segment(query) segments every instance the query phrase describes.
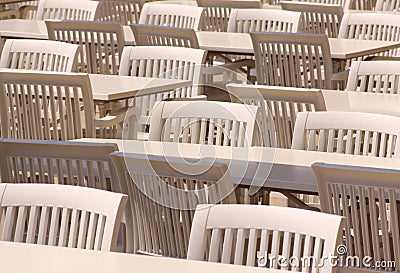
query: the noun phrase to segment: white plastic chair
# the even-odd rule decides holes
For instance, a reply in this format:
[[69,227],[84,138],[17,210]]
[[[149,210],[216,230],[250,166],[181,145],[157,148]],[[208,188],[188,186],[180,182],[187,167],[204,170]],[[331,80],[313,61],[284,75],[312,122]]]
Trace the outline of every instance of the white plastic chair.
[[[346,222],[344,229],[345,239],[341,243],[347,247],[347,255],[355,257],[370,257],[369,264],[374,265],[382,261],[392,261],[396,264],[386,262],[385,271],[390,272],[400,271],[400,242],[399,217],[400,213],[399,204],[400,188],[399,184],[400,174],[399,170],[381,169],[319,163],[314,163],[312,167],[318,184],[318,189],[321,202],[321,208],[323,212],[345,216]],[[360,263],[362,267],[355,270],[371,271],[370,267],[366,268],[366,264]]]
[[[339,31],[338,38],[350,39],[371,40],[394,41],[400,41],[400,15],[380,13],[350,13],[344,15]],[[379,54],[381,56],[400,56],[399,50],[395,49]]]
[[293,12],[280,10],[266,9],[232,9],[231,11],[227,28],[227,32],[245,33],[249,33],[254,31],[263,32],[297,32],[301,16],[301,13],[297,12]]
[[115,250],[117,241],[118,230],[123,210],[128,199],[126,195],[95,189],[66,185],[44,184],[6,184],[0,205],[0,218],[4,220],[0,232],[2,241],[7,241],[75,248],[108,251]]
[[285,10],[297,12],[301,12],[301,22],[299,32],[317,34],[326,34],[330,38],[337,38],[338,36],[340,25],[344,14],[343,7],[339,5],[324,4],[320,3],[299,2],[285,1],[281,1],[280,4],[283,10]]
[[261,2],[258,0],[197,0],[197,1],[198,6],[205,8],[205,17],[203,29],[209,31],[214,31],[225,32],[227,31],[230,14],[232,9],[261,9]]
[[139,22],[139,18],[143,5],[149,0],[100,0],[100,9],[99,14],[96,19],[99,21],[111,22],[115,22],[120,23],[124,25],[128,25]]
[[232,102],[235,102],[259,106],[261,110],[261,132],[265,134],[262,137],[265,146],[284,148],[290,148],[292,144],[293,132],[297,114],[304,111],[326,111],[324,98],[321,90],[317,89],[308,89],[281,87],[277,88],[273,86],[234,84],[228,84],[227,88],[231,97]]
[[0,68],[25,69],[47,71],[71,72],[76,70],[77,58],[79,51],[79,46],[60,42],[43,40],[17,39],[7,39],[3,48],[0,61]]
[[[202,66],[205,62],[206,55],[206,51],[198,49],[176,47],[146,46],[137,46],[135,47],[125,47],[122,54],[119,74],[132,76],[162,78],[188,80],[192,80],[192,85],[187,87],[177,89],[169,92],[137,97],[133,100],[133,105],[139,108],[141,112],[141,116],[139,119],[139,125],[145,125],[149,124],[148,117],[156,102],[166,98],[184,98],[193,97],[203,94],[201,83],[202,77]],[[144,131],[141,127],[139,130]]]
[[116,75],[118,74],[122,51],[125,43],[124,32],[121,24],[117,23],[98,22],[66,21],[60,22],[48,21],[46,24],[48,34],[50,40],[62,41],[67,43],[81,45],[82,50],[78,58],[79,64],[78,71],[96,74],[107,74]]
[[314,88],[332,89],[332,82],[333,72],[332,61],[328,39],[326,35],[312,34],[286,33],[280,33],[269,32],[265,33],[250,33],[253,43],[257,74],[257,84],[280,86]]
[[226,146],[243,147],[249,147],[258,143],[259,132],[260,112],[259,107],[251,105],[246,105],[226,102],[204,101],[163,101],[156,105],[150,115],[150,123],[149,140],[154,141],[172,142],[195,143]]
[[400,1],[396,0],[377,0],[376,3],[375,7],[375,11],[386,11],[393,12],[400,11]]
[[[338,6],[336,5],[343,6],[341,7],[345,10],[352,9],[356,9],[358,10],[363,8],[359,7],[356,4],[357,0],[299,0],[297,1],[294,2],[305,3],[315,4],[334,5]],[[280,5],[280,2],[290,2],[288,1],[280,1],[279,3]],[[366,2],[369,0],[364,0],[362,1]]]
[[351,91],[355,91],[375,93],[400,94],[400,62],[396,61],[354,61],[351,65],[346,90]]
[[181,159],[142,156],[133,154],[125,154],[121,152],[111,154],[124,191],[129,193],[132,216],[132,230],[128,234],[128,238],[134,238],[135,244],[134,253],[140,253],[185,258],[187,254],[187,250],[194,211],[197,204],[235,203],[234,189],[229,172],[225,164],[214,163],[210,165],[202,163],[191,164]]
[[52,0],[40,0],[39,3],[37,12],[36,17],[37,20],[56,19],[65,20],[81,20],[92,21],[95,19],[98,7],[99,7],[99,2],[95,1],[79,0],[70,0],[66,1]]
[[124,121],[124,115],[108,116],[103,119],[95,119],[93,98],[89,76],[85,74],[72,74],[21,70],[19,71],[0,71],[0,97],[1,137],[10,138],[48,140],[67,140],[85,137],[96,137],[95,129],[100,127],[104,130],[104,134],[114,135],[115,127]]
[[[341,237],[341,232],[344,225],[344,217],[305,210],[284,207],[249,205],[199,205],[196,210],[189,242],[188,259],[193,260],[251,266],[258,266],[257,261],[269,268],[295,271],[300,272],[321,272],[328,273],[333,271],[333,267],[328,262],[318,269],[314,267],[321,262],[324,257],[329,257],[334,253]],[[315,259],[311,266],[300,258],[311,256]],[[277,259],[281,256],[285,257],[287,266],[277,264]],[[299,262],[297,266],[287,261],[297,256]],[[324,223],[323,227],[315,223]]]
[[135,38],[135,42],[136,46],[173,46],[193,48],[199,49],[200,48],[196,33],[193,29],[168,27],[168,26],[149,25],[133,24],[132,23],[131,28]]
[[397,158],[400,156],[400,128],[392,125],[400,123],[400,118],[398,117],[368,113],[354,112],[333,112],[303,112],[298,114],[294,130],[292,149],[340,153],[378,157]]
[[146,3],[143,7],[139,20],[139,24],[144,24],[166,26],[180,28],[188,28],[196,30],[199,30],[203,21],[204,11],[202,8],[187,5],[169,4]]

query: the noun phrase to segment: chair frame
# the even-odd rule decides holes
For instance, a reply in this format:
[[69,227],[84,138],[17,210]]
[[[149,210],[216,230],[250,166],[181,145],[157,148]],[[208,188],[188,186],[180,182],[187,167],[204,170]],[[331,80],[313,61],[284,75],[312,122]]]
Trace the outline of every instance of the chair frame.
[[[264,258],[269,259],[265,254],[269,254],[276,257],[281,256],[300,256],[301,248],[301,238],[305,238],[305,248],[310,247],[313,243],[311,237],[315,238],[315,249],[313,254],[306,250],[303,254],[304,256],[311,255],[315,258],[328,257],[334,253],[339,242],[345,218],[340,216],[299,209],[273,206],[245,205],[199,205],[196,210],[191,231],[188,253],[188,259],[193,260],[235,264],[236,265],[257,266],[255,263],[257,259],[256,255],[258,251]],[[326,264],[318,271],[328,273],[333,271],[332,266]],[[295,269],[291,269],[295,271],[311,272],[310,268]],[[326,223],[323,228],[314,223]],[[273,268],[280,268],[274,263]],[[268,215],[268,217],[260,217],[260,215]],[[267,250],[271,243],[271,251]],[[259,250],[257,243],[260,239]],[[283,243],[282,250],[279,244]],[[322,241],[324,241],[324,246],[322,249]],[[292,249],[294,253],[290,255]],[[294,240],[294,246],[291,245]],[[279,241],[284,238],[283,242]]]
[[309,89],[299,88],[279,87],[260,85],[228,84],[227,89],[230,94],[232,102],[242,103],[260,106],[261,109],[265,109],[265,111],[261,111],[263,132],[267,132],[263,137],[263,141],[266,146],[282,148],[291,148],[295,122],[298,112],[307,111],[326,111],[325,101],[322,91],[318,89]]
[[[333,71],[331,53],[328,39],[326,35],[315,34],[281,33],[267,32],[265,33],[255,32],[250,34],[253,43],[255,60],[256,60],[257,78],[258,84],[286,86],[331,89],[332,85],[332,79]],[[318,56],[322,59],[322,64],[318,63],[317,71],[312,70],[308,73],[304,73],[297,75],[293,72],[281,71],[281,79],[278,83],[276,79],[277,68],[265,70],[273,65],[268,64],[268,59],[264,57],[266,53],[262,45],[266,44],[277,45],[301,45],[311,50],[315,50],[316,47],[322,51]],[[288,61],[273,57],[272,61],[282,70],[289,64],[282,65]],[[296,64],[290,65],[291,69],[300,69],[302,65],[304,70],[308,69],[307,64],[300,64],[300,59],[297,55],[296,59]],[[308,51],[301,50],[301,54],[303,58],[312,58],[316,56],[312,54]],[[292,50],[289,54],[294,56]],[[298,64],[299,68],[295,68]],[[276,49],[271,50],[276,52]]]
[[40,0],[37,11],[36,18],[38,20],[54,19],[71,20],[81,20],[92,21],[96,18],[100,2],[95,1],[91,1],[71,0],[61,2],[57,0]]
[[[292,149],[305,150],[315,150],[323,152],[331,152],[342,153],[377,157],[400,158],[400,128],[394,127],[393,124],[397,124],[400,120],[398,117],[369,113],[357,112],[339,112],[333,111],[331,112],[302,112],[298,114],[294,130]],[[337,137],[330,131],[336,129],[340,130]],[[308,129],[310,131],[308,142],[306,135]],[[316,134],[318,130],[323,130],[318,137]],[[363,135],[363,131],[367,132],[368,134]],[[372,145],[369,144],[372,139]],[[381,134],[381,140],[379,134]]]
[[315,34],[326,34],[330,38],[337,38],[339,33],[341,22],[344,15],[343,7],[339,5],[334,5],[314,3],[303,2],[281,1],[280,4],[283,10],[301,12],[302,21],[299,28],[299,32]]
[[227,28],[227,32],[243,33],[247,33],[255,31],[260,32],[298,32],[299,25],[300,23],[301,13],[297,12],[287,11],[282,10],[262,9],[232,9],[231,11]]
[[135,41],[136,46],[173,46],[193,48],[198,49],[200,48],[198,40],[195,31],[192,29],[177,28],[164,26],[151,25],[131,24],[131,28],[134,35]]
[[[319,194],[321,202],[321,211],[328,213],[346,216],[346,224],[344,228],[344,233],[347,239],[341,243],[347,246],[347,255],[360,257],[371,256],[371,264],[383,259],[387,261],[395,261],[395,268],[386,268],[389,272],[400,271],[399,206],[399,194],[400,190],[399,183],[400,172],[396,170],[328,164],[318,162],[311,165],[317,181]],[[392,240],[390,240],[389,232],[392,236]],[[374,202],[368,202],[368,200],[374,200]]]
[[[232,193],[234,189],[226,164],[216,163],[206,167],[203,163],[190,164],[186,160],[170,158],[150,157],[120,152],[114,152],[111,156],[121,183],[122,190],[130,195],[131,212],[128,216],[132,222],[131,229],[128,229],[128,240],[134,240],[134,253],[140,253],[186,258],[192,220],[196,204],[206,202],[216,202],[235,203],[236,199]],[[208,199],[205,193],[205,187],[201,182],[207,181],[208,189]],[[192,188],[195,182],[197,189]],[[133,181],[134,177],[140,181]]]
[[[125,43],[124,31],[121,24],[117,23],[99,22],[62,21],[62,22],[46,21],[47,32],[50,40],[56,40],[81,45],[82,49],[78,57],[80,66],[79,71],[84,72],[98,74],[112,74],[117,75],[119,71],[120,60]],[[113,43],[106,45],[103,42],[99,47],[98,43],[92,41],[97,41],[98,37],[104,40],[108,40],[111,36],[117,40],[110,41]],[[83,35],[91,37],[89,44],[81,39]],[[105,54],[107,51],[107,55],[100,57],[100,56]],[[76,40],[78,36],[79,40]]]
[[399,82],[400,72],[400,62],[396,61],[353,61],[351,65],[346,89],[348,91],[354,91],[374,93],[396,94],[400,94],[400,86]]
[[[246,147],[253,146],[257,141],[260,117],[260,111],[258,106],[237,104],[226,102],[202,101],[162,101],[156,105],[150,115],[150,123],[149,140],[154,141],[196,143],[202,143],[208,139],[204,144],[212,144],[216,145]],[[173,132],[171,132],[172,119],[180,119],[185,120],[189,118],[197,120],[195,122],[191,121],[185,124],[185,121],[179,126],[173,122]],[[243,125],[232,125],[235,126],[240,126],[240,128],[231,128],[222,120],[231,120],[237,122],[243,123]],[[233,130],[240,135],[232,135],[232,132],[224,132],[229,129]],[[214,127],[217,126],[217,131],[215,136]],[[207,119],[211,122],[207,126]],[[194,131],[198,136],[193,136]],[[173,134],[173,140],[169,134]],[[180,134],[184,135],[180,139]],[[203,109],[207,109],[206,113]],[[183,125],[183,133],[181,131]]]
[[0,63],[1,68],[23,69],[47,71],[68,72],[76,71],[77,67],[77,59],[80,48],[78,45],[72,45],[56,41],[23,39],[7,39],[4,45],[1,56]]
[[[199,30],[203,23],[204,11],[202,8],[185,5],[173,4],[168,4],[146,3],[143,7],[138,24],[160,25],[179,28],[190,28],[195,30]],[[176,17],[172,22],[170,21],[172,17]]]
[[[128,199],[126,195],[84,187],[50,184],[5,184],[0,206],[0,215],[6,220],[2,235],[0,240],[53,245],[64,247],[91,249],[106,251],[111,251],[116,249],[119,225],[125,205]],[[73,227],[68,228],[70,218]],[[78,219],[80,210],[82,212],[80,221]],[[29,218],[26,210],[30,208]],[[38,239],[34,238],[38,231]],[[52,217],[47,219],[44,217]]]

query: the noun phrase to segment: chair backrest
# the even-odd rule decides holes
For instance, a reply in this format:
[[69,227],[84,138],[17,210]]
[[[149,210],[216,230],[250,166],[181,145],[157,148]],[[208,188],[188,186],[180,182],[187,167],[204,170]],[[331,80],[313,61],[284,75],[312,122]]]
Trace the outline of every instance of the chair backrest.
[[347,87],[346,90],[351,91],[355,91],[377,93],[400,94],[400,61],[353,61],[351,65],[347,83]]
[[138,124],[148,124],[148,117],[156,102],[166,98],[181,98],[197,96],[202,94],[202,88],[201,84],[202,78],[202,66],[205,62],[206,55],[206,51],[198,49],[175,47],[135,46],[137,47],[125,47],[121,58],[120,75],[127,75],[145,77],[163,78],[187,80],[192,80],[192,86],[186,87],[163,93],[159,93],[152,95],[136,97],[133,104],[141,109],[141,117]]
[[247,33],[255,31],[262,32],[297,32],[299,25],[301,13],[280,10],[266,9],[232,9],[231,11],[227,29],[228,32],[232,32]]
[[109,154],[118,150],[117,144],[108,143],[90,143],[76,142],[18,139],[0,139],[0,160],[2,168],[0,169],[1,181],[8,183],[37,183],[60,184],[84,186],[117,192],[121,192],[120,186],[114,169]]
[[[400,41],[400,15],[395,14],[375,13],[353,13],[345,14],[342,20],[341,26],[340,26],[338,38],[352,39],[369,40],[396,41]],[[400,50],[394,49],[378,55],[393,56],[400,56]]]
[[[66,22],[59,22],[47,21],[46,24],[49,39],[80,45],[83,47],[78,58],[79,71],[95,74],[109,74],[118,75],[120,60],[125,41],[122,25],[118,23],[72,21]],[[98,42],[100,38],[101,43]]]
[[200,48],[198,40],[195,32],[193,29],[181,28],[177,28],[165,26],[150,25],[132,24],[131,28],[135,38],[135,44],[138,46],[172,46],[194,48],[198,49]]
[[10,9],[6,10],[4,10],[0,11],[0,20],[14,19],[18,19],[20,18],[20,14],[18,10]]
[[285,1],[281,1],[280,4],[283,10],[287,10],[292,11],[301,12],[301,22],[299,32],[317,34],[326,34],[330,38],[337,38],[338,36],[340,25],[344,14],[343,7],[339,5],[334,5],[315,3],[309,3]]
[[6,184],[0,206],[0,218],[4,220],[0,233],[2,241],[7,241],[75,248],[108,251],[115,250],[118,236],[118,230],[124,208],[128,198],[126,195],[95,189],[67,185],[45,184]]
[[79,51],[79,46],[55,41],[24,39],[7,39],[3,48],[0,61],[0,68],[26,69],[33,70],[49,71],[68,72],[76,71],[77,59]]
[[142,156],[120,152],[110,155],[116,167],[124,192],[129,193],[133,225],[133,230],[135,237],[135,252],[151,253],[165,256],[186,258],[193,215],[197,204],[236,203],[232,181],[226,165],[214,162],[209,165],[197,162],[192,164],[180,159]]
[[400,11],[400,1],[396,0],[377,0],[376,3],[375,7],[375,11],[391,11],[389,12],[396,11]]
[[[188,259],[221,263],[228,263],[237,265],[258,266],[257,262],[264,262],[266,267],[271,268],[301,272],[332,272],[332,265],[326,263],[317,271],[315,267],[322,261],[323,257],[330,257],[336,250],[344,223],[345,217],[300,209],[274,206],[242,205],[200,205],[196,208],[189,244]],[[286,259],[287,266],[277,264],[277,259],[282,256]],[[315,259],[311,265],[301,258],[310,256]],[[288,262],[293,257],[297,257],[299,261],[297,266]],[[323,227],[315,223],[324,223]]]
[[95,19],[99,5],[99,2],[95,1],[81,0],[70,0],[66,1],[52,0],[40,0],[39,3],[37,12],[36,17],[37,20],[56,19],[65,20],[83,20],[92,21]]
[[[391,265],[387,264],[385,270],[389,272],[398,272],[400,269],[400,239],[399,220],[400,210],[398,205],[400,201],[400,187],[398,182],[400,178],[400,172],[397,170],[392,170],[338,165],[319,163],[314,163],[312,167],[317,181],[322,211],[328,213],[346,216],[346,223],[344,229],[344,233],[345,239],[341,243],[347,247],[347,255],[355,257],[370,257],[370,264],[373,265],[383,260],[388,261],[395,261]],[[361,267],[366,266],[361,263]]]
[[204,30],[211,31],[226,32],[228,28],[228,24],[230,15],[232,9],[248,9],[261,8],[261,4],[260,0],[197,0],[198,6],[205,8],[205,18],[203,28]]
[[400,128],[394,125],[400,123],[400,118],[398,117],[369,113],[354,112],[303,112],[298,114],[294,130],[292,149],[306,150],[360,155],[377,157],[396,158],[400,157]]
[[248,147],[254,145],[257,141],[260,116],[259,106],[247,105],[226,102],[204,101],[163,101],[156,105],[150,115],[150,123],[149,140],[169,142],[195,143],[226,146],[243,147]]
[[199,30],[203,22],[204,12],[203,8],[188,5],[170,4],[166,5],[164,4],[150,3],[146,3],[143,7],[139,20],[139,24],[144,24],[166,26],[178,28],[188,28],[196,30]]
[[94,104],[89,76],[84,74],[69,74],[63,73],[20,70],[21,71],[0,71],[0,99],[1,137],[24,139],[55,140],[67,140],[85,137],[95,137],[94,116]]
[[258,84],[279,86],[296,87],[315,88],[332,89],[331,79],[333,71],[329,42],[326,35],[314,34],[284,33],[271,33],[250,33],[253,43],[257,73],[257,80]]
[[[337,5],[341,6],[344,10],[352,9],[362,9],[360,8],[356,8],[356,6],[358,7],[355,2],[360,1],[358,0],[299,0],[294,2],[304,3],[307,4],[307,3],[312,4],[317,4],[332,5],[337,6]],[[278,4],[291,2],[289,1],[279,1],[279,3]],[[366,2],[370,0],[362,0],[365,2]]]
[[100,4],[98,15],[96,19],[99,21],[111,22],[115,22],[120,23],[124,25],[128,25],[139,22],[140,13],[145,2],[149,0],[99,0]]
[[291,148],[295,123],[298,112],[309,111],[326,111],[324,98],[321,90],[317,89],[306,89],[255,85],[230,84],[226,86],[230,94],[232,102],[235,102],[259,106],[261,111],[261,132],[265,134],[261,137],[266,146],[282,148]]

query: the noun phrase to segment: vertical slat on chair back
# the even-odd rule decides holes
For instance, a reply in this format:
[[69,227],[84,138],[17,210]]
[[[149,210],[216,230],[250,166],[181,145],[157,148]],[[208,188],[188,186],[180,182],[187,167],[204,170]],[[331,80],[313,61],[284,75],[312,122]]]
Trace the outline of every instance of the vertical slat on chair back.
[[351,91],[355,91],[375,93],[400,94],[400,63],[392,61],[353,61],[350,70],[346,90]]
[[324,98],[321,90],[315,89],[309,89],[289,88],[283,87],[279,88],[270,86],[252,86],[237,84],[229,84],[227,88],[231,96],[231,101],[259,106],[263,116],[261,120],[262,126],[264,129],[260,132],[267,132],[263,138],[266,146],[285,148],[291,148],[293,138],[295,121],[299,112],[309,111],[326,111]]
[[[9,138],[50,140],[67,140],[85,137],[95,137],[94,118],[94,106],[90,82],[88,75],[53,73],[45,73],[24,71],[16,72],[0,71],[0,78],[1,90],[0,95],[1,105],[0,109],[1,113],[1,136]],[[80,110],[83,102],[84,109]]]
[[258,84],[294,87],[317,88],[331,89],[332,63],[328,39],[326,35],[286,33],[251,33],[255,55]]
[[282,2],[281,5],[283,10],[296,11],[302,13],[302,17],[299,31],[304,33],[321,34],[326,34],[330,38],[337,38],[338,36],[340,25],[344,14],[342,6],[338,5],[321,4],[309,3],[300,3]]
[[205,11],[204,30],[210,31],[227,32],[230,15],[232,9],[240,9],[257,8],[261,8],[261,3],[259,0],[249,1],[240,1],[212,0],[197,0],[198,7],[204,7]]
[[100,143],[101,144],[75,142],[53,141],[21,140],[11,139],[1,139],[0,143],[1,181],[9,183],[40,183],[74,185],[83,186],[117,192],[121,191],[109,154],[118,150],[116,144],[112,144]]
[[65,42],[73,44],[77,44],[82,46],[82,50],[79,55],[79,71],[95,74],[108,74],[117,75],[119,71],[120,60],[125,41],[122,25],[117,23],[87,22],[81,22],[77,21],[73,22],[52,22],[47,21],[46,23],[49,39]]
[[1,56],[0,64],[0,68],[26,69],[33,70],[69,72],[76,70],[77,59],[79,48],[77,45],[73,45],[52,41],[32,40],[20,39],[16,40],[10,39],[6,39]]
[[298,149],[315,151],[330,152],[379,157],[396,158],[400,156],[400,130],[392,124],[397,124],[400,120],[398,117],[367,113],[355,112],[304,112],[298,114],[294,131],[294,135],[292,149]]
[[171,4],[166,5],[164,4],[150,3],[146,3],[143,7],[139,20],[139,24],[144,24],[166,26],[178,28],[187,28],[197,30],[199,30],[203,20],[204,12],[202,8],[187,5]]
[[41,0],[39,3],[38,9],[36,17],[37,20],[55,19],[68,20],[77,20],[92,21],[95,19],[98,7],[99,7],[99,2],[95,1],[91,1],[71,0],[61,2],[56,0]]
[[108,251],[115,250],[119,224],[125,204],[127,200],[127,196],[120,194],[89,188],[61,185],[27,184],[7,184],[0,205],[0,219],[4,219],[0,234],[0,239],[4,241],[20,242],[65,247]]
[[196,49],[200,48],[196,34],[193,29],[173,28],[173,27],[150,25],[132,24],[131,28],[134,34],[136,46],[172,46],[181,47],[196,48]]
[[314,163],[312,167],[318,183],[318,187],[321,204],[321,210],[324,212],[346,216],[346,222],[342,244],[347,245],[347,255],[354,256],[362,258],[367,256],[371,257],[371,264],[382,261],[394,261],[396,265],[387,263],[385,270],[390,271],[400,271],[400,246],[399,211],[400,189],[398,182],[400,175],[399,171],[395,170],[390,170],[318,163]]
[[399,11],[400,9],[400,1],[396,0],[378,0],[376,1],[375,10],[378,11]]
[[[400,15],[393,14],[365,13],[353,13],[344,15],[339,32],[339,38],[369,40],[396,41],[400,41]],[[399,49],[393,49],[377,55],[392,56],[399,56],[400,54]]]
[[145,0],[100,0],[100,9],[99,14],[96,19],[100,21],[111,22],[115,22],[120,23],[124,25],[128,25],[139,22],[140,13]]
[[168,98],[183,98],[196,96],[202,94],[202,88],[201,83],[202,75],[202,64],[205,64],[206,51],[198,49],[174,47],[160,47],[145,46],[141,47],[125,47],[122,56],[120,75],[128,75],[146,77],[174,79],[191,80],[193,85],[181,88],[172,91],[146,96],[136,97],[133,104],[141,109],[141,117],[138,124],[148,124],[148,117],[156,102]]
[[115,165],[124,191],[129,193],[131,204],[135,237],[135,252],[146,252],[165,256],[185,258],[187,254],[187,250],[194,211],[197,204],[211,204],[223,202],[232,203],[236,202],[233,192],[233,185],[226,165],[215,163],[208,166],[201,163],[191,164],[181,160],[172,158],[146,157],[133,154],[113,153],[111,157]]
[[[326,264],[318,269],[316,265],[320,263],[324,256],[334,255],[344,222],[344,218],[310,211],[283,207],[247,205],[200,205],[196,210],[189,244],[188,259],[248,266],[258,266],[258,262],[265,263],[265,267],[302,272],[331,272],[331,265]],[[278,258],[282,255],[286,260],[287,268],[282,263],[278,264]],[[327,223],[323,228],[313,225],[317,222]],[[313,257],[314,261],[309,264],[306,257]],[[297,258],[298,263],[294,262],[293,257]]]
[[260,9],[232,9],[227,29],[228,32],[249,33],[254,31],[261,32],[297,32],[299,26],[300,18],[301,13],[278,10]]
[[246,147],[253,146],[256,140],[260,117],[260,109],[256,106],[231,103],[204,101],[171,101],[169,102],[161,102],[155,106],[150,118],[150,125],[149,140],[172,142],[195,143],[223,146]]

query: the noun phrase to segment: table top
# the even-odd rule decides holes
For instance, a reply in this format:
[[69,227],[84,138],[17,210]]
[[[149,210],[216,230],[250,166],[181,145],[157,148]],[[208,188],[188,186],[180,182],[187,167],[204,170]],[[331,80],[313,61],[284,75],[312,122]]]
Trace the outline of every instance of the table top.
[[174,90],[174,89],[190,85],[192,81],[170,79],[139,77],[113,75],[93,74],[89,74],[92,90],[94,100],[103,101],[110,101],[131,98],[137,96],[147,95]]
[[[4,37],[13,38],[18,38],[41,39],[48,39],[47,28],[44,20],[37,20],[15,19],[10,19],[6,20],[0,20],[0,35]],[[134,39],[132,31],[130,30],[130,26],[123,26],[126,44],[129,45],[133,44]]]
[[[196,33],[199,41],[200,47],[207,50],[225,53],[250,54],[254,53],[251,39],[249,34],[245,33],[210,32],[202,31]],[[375,41],[369,40],[342,39],[336,38],[329,38],[329,42],[331,51],[331,55],[333,59],[339,59],[344,60],[364,56],[389,50],[395,48],[400,47],[400,42]]]
[[271,269],[214,263],[187,260],[162,257],[153,257],[141,255],[106,252],[59,247],[28,244],[5,242],[0,242],[0,255],[1,259],[0,268],[1,272],[16,273],[80,273],[125,273],[131,271],[137,272],[156,273],[162,272],[167,273],[185,272],[190,273],[218,273],[222,272],[229,273],[285,273],[285,271],[275,269]]
[[[206,50],[224,53],[245,54],[253,54],[253,48],[251,39],[249,34],[245,33],[237,33],[215,32],[199,31],[197,35],[199,42],[201,48]],[[381,52],[400,47],[400,42],[375,41],[365,40],[344,39],[330,38],[329,41],[331,49],[331,54],[333,59],[337,59],[344,60]],[[10,20],[0,20],[0,32],[1,36],[12,38],[21,38],[48,39],[47,30],[44,21],[36,20],[10,19]],[[124,26],[124,30],[126,45],[132,45],[134,42],[133,34],[129,26]]]
[[152,141],[118,140],[114,139],[79,139],[74,141],[105,143],[116,143],[121,151],[138,154],[157,156],[163,156],[175,158],[202,159],[212,159],[207,162],[217,162],[226,163],[235,185],[249,186],[252,193],[256,192],[260,187],[289,191],[316,194],[318,191],[316,182],[311,167],[311,163],[320,162],[334,164],[349,165],[400,170],[400,159],[393,159],[351,155],[275,148],[265,147],[253,147],[247,148],[207,145],[193,144],[171,143]]

